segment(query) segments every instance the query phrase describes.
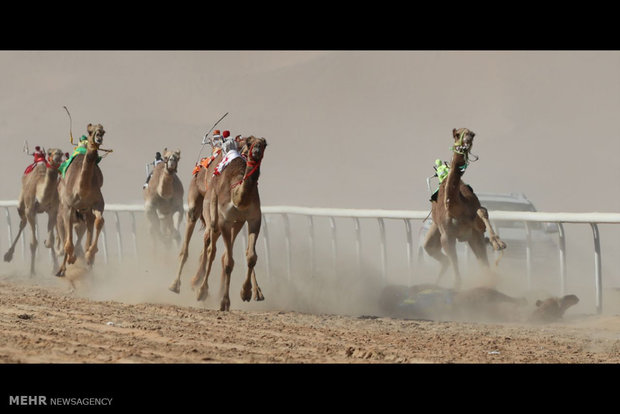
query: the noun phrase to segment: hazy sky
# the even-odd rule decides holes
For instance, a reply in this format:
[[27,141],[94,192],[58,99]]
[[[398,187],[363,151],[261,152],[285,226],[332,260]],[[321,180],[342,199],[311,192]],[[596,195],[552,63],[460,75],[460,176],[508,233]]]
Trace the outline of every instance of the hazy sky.
[[426,179],[431,173],[434,158],[450,159],[451,128],[467,127],[477,132],[473,152],[481,158],[468,169],[465,179],[478,191],[523,192],[543,211],[619,211],[619,191],[608,191],[610,181],[620,178],[620,169],[614,159],[620,148],[615,119],[620,109],[620,52],[565,51],[135,51],[1,51],[0,70],[3,79],[0,97],[0,128],[9,162],[3,163],[2,199],[17,199],[22,171],[32,159],[21,152],[23,144],[53,146],[69,151],[69,120],[62,106],[66,105],[72,113],[74,137],[83,134],[87,123],[102,123],[107,131],[104,146],[115,151],[100,164],[105,176],[104,195],[108,203],[141,202],[146,163],[164,146],[181,149],[180,175],[185,184],[200,153],[202,135],[226,112],[230,113],[219,126],[234,134],[265,136],[269,144],[261,172],[261,196],[265,205],[283,204],[353,208],[428,209]]

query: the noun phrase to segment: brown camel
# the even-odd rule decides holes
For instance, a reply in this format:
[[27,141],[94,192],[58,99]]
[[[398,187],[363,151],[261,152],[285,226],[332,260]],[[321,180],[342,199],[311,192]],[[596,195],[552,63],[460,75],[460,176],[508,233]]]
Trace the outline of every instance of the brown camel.
[[105,132],[101,124],[87,124],[88,133],[85,153],[76,153],[71,162],[66,168],[64,177],[60,179],[58,188],[59,192],[62,216],[64,227],[64,257],[62,265],[56,275],[61,277],[65,275],[67,263],[71,264],[75,263],[76,257],[72,231],[74,224],[78,224],[80,220],[84,223],[86,234],[86,245],[85,256],[86,262],[89,266],[93,264],[95,255],[98,250],[97,245],[99,236],[104,223],[103,213],[105,204],[101,189],[103,182],[103,175],[98,165],[100,158],[97,151],[102,143]]
[[261,224],[261,211],[258,184],[261,163],[267,144],[265,138],[246,137],[242,154],[246,154],[246,158],[240,157],[233,159],[222,172],[211,179],[203,205],[203,214],[206,225],[204,236],[203,254],[201,255],[199,268],[193,282],[201,281],[197,297],[199,301],[206,299],[208,292],[208,277],[215,257],[217,240],[221,234],[226,249],[222,257],[222,273],[220,310],[228,311],[230,307],[229,288],[231,274],[234,266],[233,247],[236,237],[244,224],[248,222],[248,244],[246,252],[247,268],[246,277],[241,290],[242,301],[249,301],[253,295],[255,301],[265,300],[257,283],[254,269],[257,259],[255,248]]
[[219,148],[212,152],[212,157],[205,157],[195,166],[188,190],[188,210],[186,215],[187,223],[181,251],[179,255],[179,265],[176,278],[168,289],[176,293],[180,293],[180,279],[183,268],[188,256],[188,247],[195,228],[196,223],[200,219],[204,228],[205,224],[203,213],[203,203],[209,182],[213,175],[214,169],[222,159],[222,152]]
[[570,307],[577,304],[579,302],[579,298],[573,294],[572,294],[561,297],[553,297],[542,300],[536,300],[536,309],[532,314],[528,321],[542,323],[543,322],[554,322],[561,320],[566,310]]
[[460,319],[464,318],[471,319],[517,320],[519,316],[518,310],[527,304],[526,299],[507,295],[493,288],[481,286],[459,291],[432,284],[421,284],[409,287],[397,285],[387,285],[383,290],[379,298],[379,305],[382,310],[393,316],[400,317],[434,319]]
[[[146,216],[150,223],[150,232],[156,243],[161,240],[167,247],[172,239],[180,242],[180,237],[179,228],[184,214],[183,198],[184,190],[181,182],[177,175],[177,169],[180,158],[180,151],[170,151],[165,147],[163,154],[163,162],[159,163],[154,167],[152,175],[148,185],[143,191],[145,202],[145,210]],[[173,218],[175,213],[179,213],[178,224],[175,229]]]
[[4,256],[4,260],[8,262],[12,260],[15,246],[28,221],[32,231],[30,248],[31,254],[30,274],[35,275],[35,258],[37,246],[36,231],[36,215],[43,213],[48,214],[47,238],[44,243],[46,247],[50,248],[55,272],[58,265],[57,257],[54,248],[54,229],[56,225],[59,198],[57,186],[59,173],[58,168],[62,162],[65,155],[60,149],[52,148],[47,150],[47,164],[40,163],[29,173],[22,177],[22,187],[18,201],[18,212],[21,220],[19,230],[15,239],[11,246]]
[[461,279],[458,267],[456,248],[456,241],[467,241],[478,260],[485,269],[489,271],[489,265],[484,234],[486,229],[489,235],[488,239],[494,250],[502,250],[506,248],[506,244],[495,234],[489,220],[487,209],[482,207],[472,188],[464,183],[461,178],[467,165],[475,134],[467,128],[453,129],[454,146],[452,147],[453,155],[448,175],[440,185],[436,201],[432,201],[432,224],[426,236],[424,247],[427,253],[439,261],[441,265],[438,281],[451,263],[455,276],[455,288],[460,288]]

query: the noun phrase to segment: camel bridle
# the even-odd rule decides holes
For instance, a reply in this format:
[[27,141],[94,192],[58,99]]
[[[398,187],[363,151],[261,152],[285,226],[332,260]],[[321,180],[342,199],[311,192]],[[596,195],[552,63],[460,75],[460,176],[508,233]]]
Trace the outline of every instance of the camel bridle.
[[62,163],[63,162],[55,163],[53,158],[53,154],[49,154],[47,158],[47,168],[56,169],[58,169]]
[[470,161],[474,162],[478,160],[478,156],[470,153],[471,145],[463,143],[463,139],[466,132],[465,130],[459,134],[459,138],[451,148],[452,151],[457,154],[463,155],[465,159],[465,163],[468,164],[469,160],[469,156],[470,154],[475,158]]
[[236,183],[231,185],[231,189],[236,187],[236,186],[240,185],[257,171],[260,166],[264,153],[263,149],[260,151],[260,155],[258,159],[253,159],[253,151],[254,147],[259,140],[255,140],[251,145],[249,149],[246,161],[246,165],[252,169],[248,173],[244,175],[243,179]]

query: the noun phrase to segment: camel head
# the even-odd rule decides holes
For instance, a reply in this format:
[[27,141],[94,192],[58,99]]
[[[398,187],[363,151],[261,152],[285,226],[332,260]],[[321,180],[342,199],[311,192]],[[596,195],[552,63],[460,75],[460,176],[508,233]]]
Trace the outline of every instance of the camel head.
[[475,133],[466,128],[461,128],[459,129],[453,129],[453,136],[455,143],[453,147],[453,151],[459,154],[468,154],[471,150]]
[[88,143],[89,149],[93,149],[98,150],[100,146],[103,142],[103,137],[105,133],[103,126],[100,124],[94,125],[89,123],[87,126],[88,138]]
[[164,160],[166,170],[170,173],[176,173],[178,165],[180,158],[180,150],[170,151],[165,147],[162,159]]
[[246,156],[249,161],[256,162],[260,163],[263,157],[267,144],[266,140],[263,138],[257,138],[253,136],[248,136],[250,137],[245,138],[245,144],[242,150],[242,155]]
[[47,160],[50,165],[51,168],[58,169],[60,165],[65,159],[65,154],[62,150],[55,148],[51,148],[47,150]]

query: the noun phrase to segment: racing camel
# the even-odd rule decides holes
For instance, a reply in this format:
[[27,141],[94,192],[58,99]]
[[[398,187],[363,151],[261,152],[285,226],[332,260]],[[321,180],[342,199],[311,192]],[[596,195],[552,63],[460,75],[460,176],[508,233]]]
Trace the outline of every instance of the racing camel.
[[77,222],[84,221],[86,228],[86,241],[85,260],[90,267],[94,262],[95,255],[98,250],[97,245],[99,236],[104,223],[103,215],[105,204],[101,189],[103,182],[103,175],[98,165],[101,158],[98,154],[99,147],[102,143],[105,132],[101,124],[87,124],[87,130],[88,136],[83,138],[86,142],[85,150],[80,152],[76,151],[72,156],[64,171],[64,175],[59,182],[60,209],[64,226],[64,257],[62,265],[55,276],[64,277],[67,264],[72,264],[76,262],[75,248],[72,229]]
[[454,146],[452,148],[453,154],[448,175],[440,185],[437,196],[437,200],[432,202],[432,223],[425,239],[424,248],[427,253],[440,262],[441,268],[439,274],[438,283],[450,264],[453,269],[455,277],[455,288],[459,290],[461,282],[457,259],[456,246],[456,241],[467,241],[479,262],[486,270],[490,270],[484,234],[486,229],[489,235],[488,239],[494,250],[502,250],[506,248],[506,244],[496,235],[489,220],[487,208],[482,207],[472,188],[464,183],[461,178],[469,162],[469,156],[473,143],[475,133],[466,128],[453,129]]
[[[158,163],[154,168],[149,184],[144,190],[145,210],[146,216],[150,224],[150,233],[156,244],[159,240],[168,246],[172,238],[180,242],[179,228],[184,214],[183,198],[184,190],[183,186],[177,175],[177,169],[180,158],[180,151],[170,151],[165,147],[163,155],[163,162]],[[178,224],[175,229],[173,218],[175,213],[179,213]]]
[[18,201],[18,213],[20,217],[20,225],[16,238],[4,256],[5,262],[11,262],[15,246],[25,226],[29,222],[32,233],[30,247],[31,255],[30,272],[31,276],[35,274],[35,259],[38,242],[36,236],[36,215],[44,213],[48,214],[47,238],[44,243],[45,247],[50,248],[55,272],[58,266],[57,256],[54,250],[54,229],[56,225],[59,202],[59,198],[57,186],[59,173],[58,169],[65,155],[60,149],[50,148],[47,152],[47,159],[43,162],[36,164],[33,169],[22,177],[22,186]]
[[[200,220],[205,227],[204,217],[202,213],[203,209],[203,203],[209,182],[213,175],[214,169],[222,159],[222,153],[221,149],[217,148],[210,157],[206,157],[201,159],[194,169],[188,190],[188,210],[186,215],[187,223],[181,250],[179,254],[179,265],[176,278],[168,289],[178,294],[180,291],[180,279],[182,271],[188,257],[188,247],[195,228],[196,223]],[[197,281],[194,279],[193,287]],[[201,254],[205,254],[203,249]]]
[[229,288],[231,274],[234,266],[233,247],[236,237],[244,224],[248,222],[248,244],[246,252],[247,270],[246,277],[241,290],[241,300],[248,301],[253,297],[257,302],[265,299],[257,283],[254,269],[257,259],[255,248],[261,224],[261,210],[258,183],[261,163],[267,144],[265,139],[251,136],[246,138],[242,154],[246,154],[246,159],[240,156],[234,159],[218,174],[211,179],[203,205],[203,215],[206,223],[203,248],[206,253],[201,255],[199,268],[194,280],[202,279],[197,296],[198,301],[205,300],[208,294],[208,279],[215,256],[217,239],[221,235],[224,242],[225,250],[222,256],[222,273],[220,310],[227,312],[230,308]]

